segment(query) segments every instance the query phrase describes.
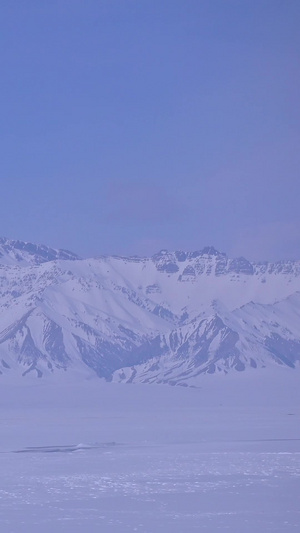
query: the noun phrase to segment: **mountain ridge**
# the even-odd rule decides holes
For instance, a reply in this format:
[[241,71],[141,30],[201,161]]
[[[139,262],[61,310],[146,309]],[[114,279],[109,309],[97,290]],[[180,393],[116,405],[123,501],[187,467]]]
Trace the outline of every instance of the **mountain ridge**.
[[22,266],[36,264],[40,264],[44,262],[52,261],[58,259],[67,259],[71,260],[80,259],[80,257],[70,251],[62,249],[56,249],[40,244],[35,244],[19,240],[11,240],[4,237],[0,238],[0,264],[22,264]]

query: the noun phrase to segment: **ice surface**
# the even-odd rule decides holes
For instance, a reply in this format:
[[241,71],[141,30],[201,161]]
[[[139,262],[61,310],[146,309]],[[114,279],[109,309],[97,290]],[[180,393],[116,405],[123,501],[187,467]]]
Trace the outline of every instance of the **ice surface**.
[[203,376],[200,389],[177,387],[109,384],[98,381],[62,384],[51,382],[2,382],[0,394],[0,421],[1,427],[0,458],[0,532],[5,533],[73,533],[90,532],[116,533],[135,532],[154,533],[203,531],[209,533],[228,531],[234,533],[297,532],[300,527],[300,403],[299,371],[286,372],[281,369],[277,373],[263,372],[222,376]]

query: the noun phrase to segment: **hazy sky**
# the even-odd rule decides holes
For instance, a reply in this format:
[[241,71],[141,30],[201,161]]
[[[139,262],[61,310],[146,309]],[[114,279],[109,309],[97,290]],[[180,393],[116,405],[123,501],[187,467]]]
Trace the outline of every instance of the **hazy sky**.
[[162,248],[195,250],[211,244],[230,255],[244,255],[251,259],[300,258],[300,0],[2,0],[0,8],[1,114],[1,148],[0,235],[70,249],[84,256],[113,253],[128,254],[150,254]]

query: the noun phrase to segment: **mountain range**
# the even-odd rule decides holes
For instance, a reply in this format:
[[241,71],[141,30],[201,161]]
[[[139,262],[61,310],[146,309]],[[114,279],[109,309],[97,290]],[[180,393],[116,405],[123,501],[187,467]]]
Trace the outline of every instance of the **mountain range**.
[[0,244],[0,379],[7,375],[35,376],[39,378],[50,376],[79,376],[86,379],[98,376],[108,381],[146,383],[165,383],[184,386],[197,386],[199,375],[250,371],[279,365],[293,369],[300,365],[300,261],[262,262],[251,262],[242,257],[231,259],[211,246],[192,252],[162,250],[151,257],[131,257],[111,256],[83,259],[68,251],[2,238]]

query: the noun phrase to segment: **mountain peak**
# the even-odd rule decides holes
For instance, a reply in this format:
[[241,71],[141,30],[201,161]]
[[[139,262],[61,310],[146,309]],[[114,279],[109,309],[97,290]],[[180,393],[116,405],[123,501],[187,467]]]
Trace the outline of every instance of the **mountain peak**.
[[224,256],[227,255],[217,250],[212,246],[206,246],[198,253],[202,255],[217,256]]

